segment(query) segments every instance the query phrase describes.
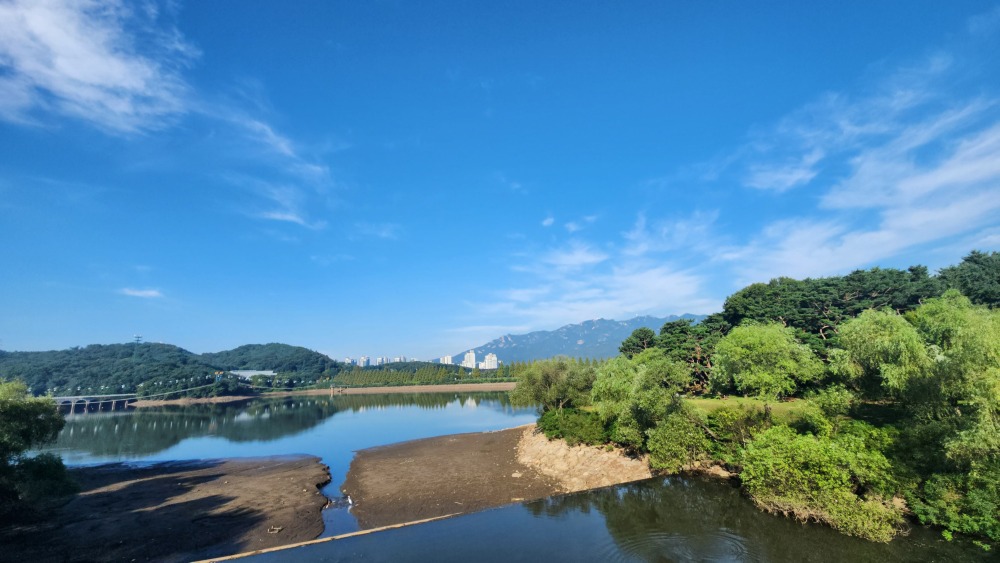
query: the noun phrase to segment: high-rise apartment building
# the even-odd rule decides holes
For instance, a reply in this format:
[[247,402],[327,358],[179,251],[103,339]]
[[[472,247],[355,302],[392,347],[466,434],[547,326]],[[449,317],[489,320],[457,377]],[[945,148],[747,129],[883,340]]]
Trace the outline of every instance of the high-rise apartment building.
[[449,355],[440,358],[440,363],[443,364],[448,365],[452,365],[453,363],[453,357]]
[[469,350],[464,356],[461,366],[463,367],[472,369],[477,367],[476,360],[476,356],[474,350]]
[[496,355],[492,353],[488,353],[485,357],[481,367],[484,369],[494,370],[498,368],[499,363]]

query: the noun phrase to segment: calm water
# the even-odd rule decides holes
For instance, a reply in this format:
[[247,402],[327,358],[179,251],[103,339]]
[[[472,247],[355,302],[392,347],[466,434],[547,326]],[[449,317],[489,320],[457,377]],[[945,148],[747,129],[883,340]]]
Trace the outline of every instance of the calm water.
[[[946,543],[934,532],[920,528],[886,545],[849,538],[822,526],[805,526],[760,512],[732,486],[710,480],[668,478],[521,504],[437,522],[346,539],[253,559],[258,560],[351,561],[468,561],[824,561],[878,562],[929,561],[953,562],[990,560],[988,554],[964,542]],[[305,453],[318,456],[330,467],[332,481],[324,493],[336,499],[355,450],[412,439],[453,433],[492,430],[533,422],[534,410],[511,408],[504,393],[305,397],[227,405],[205,405],[71,416],[53,449],[72,465],[120,461],[139,462]],[[357,524],[345,509],[326,510],[327,536],[354,530]]]

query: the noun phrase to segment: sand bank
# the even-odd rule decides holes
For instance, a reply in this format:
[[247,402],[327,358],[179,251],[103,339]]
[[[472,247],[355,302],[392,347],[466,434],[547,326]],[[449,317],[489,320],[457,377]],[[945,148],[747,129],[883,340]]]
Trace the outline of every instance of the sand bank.
[[459,513],[471,512],[521,501],[639,480],[651,477],[645,460],[628,458],[617,452],[586,446],[570,447],[560,440],[550,441],[535,431],[534,424],[502,431],[444,436],[364,450],[357,453],[342,489],[354,502],[352,510],[363,529]]
[[50,515],[44,522],[1,531],[2,560],[12,561],[186,561],[299,542],[318,537],[324,529],[321,512],[328,500],[319,491],[330,479],[327,467],[311,456],[298,456],[163,463],[140,467],[117,464],[71,469],[73,477],[81,484],[81,492]]

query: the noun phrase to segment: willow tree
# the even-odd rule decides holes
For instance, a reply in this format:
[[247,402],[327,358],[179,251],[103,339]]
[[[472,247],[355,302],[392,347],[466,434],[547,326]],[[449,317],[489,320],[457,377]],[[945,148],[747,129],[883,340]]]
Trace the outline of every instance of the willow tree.
[[734,328],[717,343],[713,360],[714,366],[710,382],[714,392],[722,392],[734,388],[741,393],[771,399],[789,395],[795,392],[799,385],[815,381],[824,373],[824,366],[812,351],[796,339],[793,330],[778,323],[746,323]]

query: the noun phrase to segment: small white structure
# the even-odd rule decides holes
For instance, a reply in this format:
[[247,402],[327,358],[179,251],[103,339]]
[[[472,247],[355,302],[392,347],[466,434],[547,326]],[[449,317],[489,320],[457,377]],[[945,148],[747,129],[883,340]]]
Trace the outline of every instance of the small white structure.
[[254,376],[263,376],[272,377],[277,375],[276,371],[270,370],[231,370],[228,372],[243,379],[249,379]]

